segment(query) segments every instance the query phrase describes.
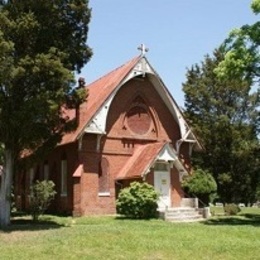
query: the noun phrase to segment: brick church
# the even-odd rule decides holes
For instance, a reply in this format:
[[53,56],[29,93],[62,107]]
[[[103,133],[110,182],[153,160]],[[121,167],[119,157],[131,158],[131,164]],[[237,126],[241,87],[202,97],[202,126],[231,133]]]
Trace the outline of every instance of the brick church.
[[179,207],[184,196],[181,186],[181,181],[184,176],[191,173],[191,167],[190,158],[193,150],[200,150],[201,146],[185,120],[181,111],[160,77],[148,61],[143,52],[140,56],[134,58],[85,87],[88,91],[87,101],[80,105],[79,111],[71,110],[66,111],[68,117],[72,119],[77,114],[79,123],[75,131],[64,135],[61,142],[41,164],[27,170],[23,178],[20,178],[16,184],[16,203],[20,209],[28,208],[28,196],[30,191],[29,187],[37,179],[49,179],[54,181],[57,193],[50,209],[58,213],[65,213],[77,216],[96,214],[112,214],[116,212],[115,204],[119,191],[134,181],[147,182],[155,187],[160,194],[158,207],[162,209],[166,207]]

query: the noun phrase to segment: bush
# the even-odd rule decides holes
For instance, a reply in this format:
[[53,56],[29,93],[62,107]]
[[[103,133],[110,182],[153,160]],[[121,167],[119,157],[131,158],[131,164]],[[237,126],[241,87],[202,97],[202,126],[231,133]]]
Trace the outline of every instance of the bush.
[[224,207],[224,211],[226,215],[230,216],[233,215],[237,215],[241,210],[239,206],[235,204],[226,204]]
[[120,191],[119,196],[116,202],[117,213],[124,215],[129,218],[142,219],[146,219],[153,218],[157,216],[157,206],[158,208],[157,201],[159,196],[157,192],[155,191],[154,187],[146,183],[132,182],[129,187],[125,188]]
[[190,176],[183,180],[182,185],[182,186],[189,194],[193,194],[200,199],[203,203],[208,205],[210,201],[210,197],[216,196],[215,195],[215,193],[217,189],[217,185],[215,180],[211,174],[201,169],[198,169],[194,171],[193,175]]
[[52,181],[48,181],[44,180],[45,181],[36,181],[36,183],[32,185],[31,189],[30,198],[30,213],[32,216],[34,222],[38,221],[40,215],[42,215],[46,210],[50,204],[51,200],[53,200],[56,193],[54,189],[55,185]]

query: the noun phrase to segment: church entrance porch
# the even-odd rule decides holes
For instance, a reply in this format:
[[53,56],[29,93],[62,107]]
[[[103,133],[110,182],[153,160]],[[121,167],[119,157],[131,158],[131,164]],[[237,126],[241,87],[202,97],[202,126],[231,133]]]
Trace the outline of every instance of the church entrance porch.
[[159,193],[158,208],[160,210],[162,210],[166,208],[171,207],[171,191],[170,193],[171,181],[169,167],[167,164],[156,164],[154,172],[154,186],[155,190]]

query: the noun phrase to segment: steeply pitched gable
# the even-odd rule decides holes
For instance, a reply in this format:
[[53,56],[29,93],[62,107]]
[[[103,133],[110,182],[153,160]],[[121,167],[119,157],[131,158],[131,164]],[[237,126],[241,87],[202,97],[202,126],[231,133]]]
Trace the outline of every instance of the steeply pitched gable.
[[[150,80],[172,114],[180,128],[181,135],[180,140],[177,144],[177,153],[179,152],[179,148],[182,142],[190,142],[196,148],[201,150],[201,146],[185,120],[182,113],[177,104],[164,84],[160,77],[143,55],[141,55],[132,59],[120,67],[114,70],[87,86],[88,92],[88,97],[87,102],[82,103],[79,109],[79,125],[75,131],[64,135],[61,144],[73,142],[80,138],[85,133],[105,134],[106,120],[109,107],[115,95],[122,85],[131,79],[138,76],[147,74]],[[71,119],[76,116],[75,110],[66,111],[66,115]]]
[[[79,135],[81,135],[85,128],[88,123],[97,112],[102,106],[109,96],[113,91],[128,74],[133,68],[136,64],[140,58],[140,56],[134,58],[118,68],[114,70],[102,77],[90,84],[85,87],[88,91],[88,96],[87,101],[80,105],[79,112],[79,125],[75,131],[64,135],[61,144],[64,144],[76,141]],[[76,116],[76,111],[73,109],[66,112],[66,115],[71,119]]]

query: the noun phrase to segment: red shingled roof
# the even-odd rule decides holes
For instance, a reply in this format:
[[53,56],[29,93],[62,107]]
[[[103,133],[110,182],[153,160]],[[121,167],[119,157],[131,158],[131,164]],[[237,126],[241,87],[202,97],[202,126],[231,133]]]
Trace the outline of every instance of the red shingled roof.
[[[111,94],[122,81],[134,67],[141,58],[141,56],[137,56],[120,67],[112,71],[89,85],[85,86],[88,90],[88,96],[87,101],[80,105],[80,119],[79,124],[76,130],[70,133],[65,134],[60,144],[66,144],[75,141],[80,133],[81,133],[86,125],[92,118],[98,110],[108,98]],[[73,119],[75,116],[75,110],[71,110],[63,111],[65,116],[66,116],[70,119]]]
[[117,179],[125,179],[140,178],[152,165],[158,155],[165,145],[167,143],[165,143],[159,142],[161,143],[154,143],[143,145],[138,146],[135,150],[133,155],[132,155],[124,166],[119,173],[117,177]]

